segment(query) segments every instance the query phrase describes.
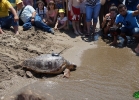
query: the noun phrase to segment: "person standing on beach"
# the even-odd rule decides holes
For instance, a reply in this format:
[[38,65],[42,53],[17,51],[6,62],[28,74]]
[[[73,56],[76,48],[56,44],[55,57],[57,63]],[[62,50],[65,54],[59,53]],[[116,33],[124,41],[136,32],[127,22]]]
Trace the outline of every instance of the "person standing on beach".
[[96,25],[98,21],[98,17],[101,6],[100,0],[86,0],[86,15],[87,29],[87,34],[85,35],[89,35],[90,33],[90,28],[92,24],[92,18],[93,20],[93,33],[95,33]]
[[72,22],[72,24],[74,31],[74,33],[77,35],[82,34],[80,30],[79,24],[80,16],[80,1],[78,0],[69,0],[69,20],[73,21]]

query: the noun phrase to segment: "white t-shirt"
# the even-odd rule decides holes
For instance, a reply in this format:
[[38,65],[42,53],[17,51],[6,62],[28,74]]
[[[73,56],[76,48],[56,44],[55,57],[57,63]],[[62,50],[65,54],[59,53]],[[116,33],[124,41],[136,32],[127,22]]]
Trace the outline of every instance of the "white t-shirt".
[[67,17],[62,18],[62,20],[59,16],[58,21],[58,23],[63,24],[64,24],[65,21],[67,21]]
[[48,11],[46,7],[45,6],[43,10],[38,10],[40,9],[36,8],[36,11],[38,14],[42,19],[46,17],[46,15],[47,11]]
[[[28,5],[26,6],[25,6],[24,10],[22,12],[21,17],[20,15],[21,20],[25,23],[29,21],[31,17],[33,12],[35,12],[35,10],[32,6]],[[18,12],[18,16],[20,14],[21,10],[19,10]]]

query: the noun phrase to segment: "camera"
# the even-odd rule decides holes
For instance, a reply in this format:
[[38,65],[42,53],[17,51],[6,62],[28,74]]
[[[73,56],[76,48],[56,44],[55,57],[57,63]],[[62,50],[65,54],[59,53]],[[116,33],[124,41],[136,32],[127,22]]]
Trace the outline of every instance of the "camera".
[[112,20],[111,19],[110,16],[106,17],[107,22],[108,21]]

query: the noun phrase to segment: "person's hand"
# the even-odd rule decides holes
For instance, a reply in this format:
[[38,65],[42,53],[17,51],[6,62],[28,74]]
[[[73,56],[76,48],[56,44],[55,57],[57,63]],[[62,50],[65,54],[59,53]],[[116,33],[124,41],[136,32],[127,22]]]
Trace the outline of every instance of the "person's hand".
[[75,15],[74,14],[72,10],[71,12],[71,16]]
[[46,21],[44,18],[43,20],[44,24]]
[[14,20],[16,23],[19,19],[19,18],[16,14],[16,16],[14,16]]
[[58,28],[56,27],[54,27],[54,30],[58,30]]
[[31,23],[33,24],[35,20],[36,19],[31,19]]

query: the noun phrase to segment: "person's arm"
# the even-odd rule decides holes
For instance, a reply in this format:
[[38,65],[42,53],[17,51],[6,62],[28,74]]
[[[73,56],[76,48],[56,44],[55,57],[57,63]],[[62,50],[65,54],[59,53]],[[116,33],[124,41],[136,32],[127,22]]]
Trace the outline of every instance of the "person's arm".
[[139,15],[139,3],[137,6],[137,11],[136,9],[133,13],[133,16],[135,16]]
[[58,14],[58,9],[55,9],[56,16],[55,14],[54,18],[54,22],[55,24]]
[[31,19],[32,24],[35,20],[36,12],[35,10],[32,14]]
[[107,20],[106,21],[106,16],[105,16],[102,23],[102,28],[104,28],[106,24]]
[[36,12],[35,10],[32,14],[32,18],[35,18],[36,14]]
[[11,6],[9,9],[12,13],[14,16],[14,20],[16,23],[19,19],[15,9]]
[[74,0],[69,0],[69,7],[71,14],[72,17],[74,14],[72,9],[73,1]]
[[57,29],[58,21],[57,19],[57,21],[54,28],[56,30]]
[[111,21],[109,13],[108,15],[107,13],[103,20],[102,24],[102,28],[106,28],[104,27],[109,26],[111,25]]

